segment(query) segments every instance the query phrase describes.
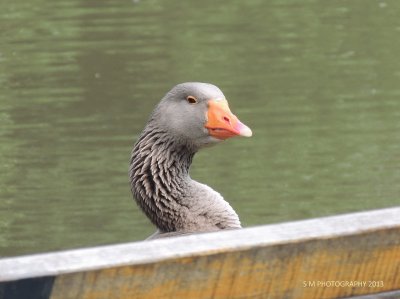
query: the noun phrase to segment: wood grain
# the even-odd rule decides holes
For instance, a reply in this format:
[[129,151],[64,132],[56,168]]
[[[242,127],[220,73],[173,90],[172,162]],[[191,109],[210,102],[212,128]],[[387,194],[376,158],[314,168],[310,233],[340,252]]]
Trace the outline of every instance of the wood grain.
[[56,276],[50,298],[58,299],[81,298],[85,299],[118,298],[302,298],[310,299],[341,298],[400,290],[400,207],[382,210],[351,214],[223,232],[188,236],[183,237],[68,251],[0,260],[0,282],[40,276]]

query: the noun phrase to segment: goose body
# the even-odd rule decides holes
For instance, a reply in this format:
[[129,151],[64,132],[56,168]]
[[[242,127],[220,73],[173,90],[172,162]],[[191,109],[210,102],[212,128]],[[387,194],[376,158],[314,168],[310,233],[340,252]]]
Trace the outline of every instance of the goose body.
[[158,230],[152,238],[225,229],[241,228],[239,217],[226,200],[217,192],[208,186],[190,178],[189,169],[196,152],[202,148],[218,143],[223,140],[238,135],[251,137],[251,130],[243,124],[230,112],[226,99],[218,87],[205,83],[190,82],[177,85],[167,93],[152,113],[148,122],[133,148],[129,172],[132,192],[138,205]]

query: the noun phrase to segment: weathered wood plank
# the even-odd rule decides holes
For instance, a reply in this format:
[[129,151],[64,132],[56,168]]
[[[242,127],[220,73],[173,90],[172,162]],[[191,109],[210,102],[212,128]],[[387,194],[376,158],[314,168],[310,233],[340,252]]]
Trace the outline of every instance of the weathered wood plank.
[[380,293],[376,293],[371,295],[367,295],[351,297],[343,298],[344,299],[399,299],[400,297],[400,290],[398,291],[388,292]]
[[400,290],[400,208],[388,209],[329,217],[222,232],[84,249],[4,259],[0,260],[0,279],[3,283],[3,290],[20,279],[32,279],[36,277],[55,277],[50,298],[82,298],[86,299],[99,298],[305,298],[340,298]]

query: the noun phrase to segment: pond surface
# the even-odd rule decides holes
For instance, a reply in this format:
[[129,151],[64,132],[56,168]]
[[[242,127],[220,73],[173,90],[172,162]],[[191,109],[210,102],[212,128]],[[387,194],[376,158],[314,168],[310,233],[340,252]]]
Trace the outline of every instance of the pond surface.
[[0,7],[0,256],[5,256],[139,240],[151,234],[155,230],[133,201],[127,175],[131,148],[156,103],[175,84],[187,81],[212,82],[223,90],[234,113],[253,129],[254,137],[233,139],[197,154],[191,170],[192,177],[217,189],[237,211],[244,225],[250,226],[400,205],[400,1],[260,1],[256,0],[223,2],[206,1],[98,1],[92,0],[26,1],[2,0]]

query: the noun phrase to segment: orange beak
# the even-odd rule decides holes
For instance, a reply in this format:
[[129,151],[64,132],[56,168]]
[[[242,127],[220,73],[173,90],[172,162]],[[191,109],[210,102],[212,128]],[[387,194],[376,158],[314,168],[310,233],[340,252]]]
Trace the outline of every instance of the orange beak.
[[223,140],[235,136],[240,136],[249,137],[253,135],[251,129],[241,122],[230,110],[227,101],[224,99],[217,99],[215,100],[209,100],[208,103],[207,121],[205,126],[208,130],[209,134],[214,137]]

